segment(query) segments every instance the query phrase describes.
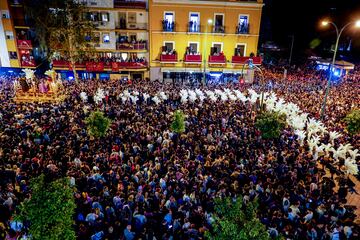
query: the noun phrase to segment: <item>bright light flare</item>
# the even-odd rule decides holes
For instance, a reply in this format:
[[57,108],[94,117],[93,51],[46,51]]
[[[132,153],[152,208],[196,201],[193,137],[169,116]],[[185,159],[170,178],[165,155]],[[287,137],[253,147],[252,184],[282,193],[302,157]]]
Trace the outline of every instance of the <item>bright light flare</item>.
[[326,26],[330,23],[327,21],[323,21],[321,22],[322,26]]

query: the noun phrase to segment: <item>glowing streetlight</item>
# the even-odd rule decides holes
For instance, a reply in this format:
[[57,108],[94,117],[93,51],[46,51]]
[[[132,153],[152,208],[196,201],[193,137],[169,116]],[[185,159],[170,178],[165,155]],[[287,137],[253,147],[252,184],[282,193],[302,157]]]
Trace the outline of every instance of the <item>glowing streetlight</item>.
[[327,21],[323,21],[321,22],[322,26],[326,26],[330,23]]
[[360,28],[360,20],[357,20],[355,23],[355,27],[358,28]]
[[326,26],[330,24],[335,28],[337,36],[336,41],[334,52],[333,56],[332,63],[329,67],[330,73],[328,81],[326,88],[326,92],[324,98],[321,111],[321,118],[324,118],[326,107],[327,98],[329,91],[331,83],[332,73],[332,68],[333,68],[335,64],[336,56],[338,48],[339,41],[344,29],[351,25],[353,25],[357,28],[360,28],[360,20],[354,21],[352,21],[346,24],[339,30],[338,26],[333,22],[325,20],[321,22],[322,26]]
[[212,19],[208,19],[207,23],[208,21],[208,24],[212,24],[213,22],[213,20]]

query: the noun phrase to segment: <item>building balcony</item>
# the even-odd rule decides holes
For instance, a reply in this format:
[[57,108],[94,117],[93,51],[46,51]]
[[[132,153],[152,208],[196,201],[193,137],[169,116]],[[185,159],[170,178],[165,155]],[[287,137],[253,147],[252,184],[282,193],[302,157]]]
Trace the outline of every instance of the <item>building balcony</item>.
[[[68,68],[70,70],[72,69],[71,64],[69,61],[65,60],[54,60],[52,61],[53,67],[60,68]],[[86,63],[83,62],[83,63],[78,62],[74,65],[78,68],[84,68],[86,67]]]
[[142,1],[130,0],[114,0],[114,8],[118,8],[135,9],[146,9],[146,2]]
[[32,41],[30,40],[17,40],[17,47],[20,49],[32,49],[33,45],[32,47]]
[[23,0],[10,0],[9,2],[11,6],[21,6],[23,4]]
[[33,59],[21,59],[20,62],[22,67],[36,67],[36,61]]
[[237,24],[236,29],[236,34],[249,34],[249,24],[245,25],[238,26]]
[[13,21],[15,27],[28,27],[29,25],[28,21],[24,20],[26,19],[18,18],[14,18]]
[[[142,69],[147,68],[148,64],[144,61],[126,62],[114,62],[110,60],[102,60],[98,61],[89,61],[81,63],[76,63],[76,67],[79,68],[86,69],[86,71],[93,72],[100,72],[106,70],[111,70],[117,72],[122,70],[131,69]],[[69,61],[63,60],[53,60],[53,67],[58,68],[65,68],[71,70],[71,65]]]
[[225,55],[221,55],[217,56],[213,55],[210,55],[208,59],[209,64],[226,64],[226,59]]
[[147,50],[147,42],[143,42],[145,43],[117,43],[116,48],[118,50]]
[[111,65],[112,71],[116,72],[121,70],[128,69],[142,69],[147,68],[148,65],[147,62],[112,62]]
[[232,59],[232,63],[235,64],[239,64],[243,65],[247,63],[248,63],[249,59],[252,59],[254,65],[261,65],[262,61],[262,58],[260,57],[247,57],[237,56],[233,56]]
[[160,62],[167,63],[174,63],[178,62],[178,58],[177,54],[161,54],[160,57]]
[[119,22],[121,23],[116,26],[116,29],[127,30],[147,30],[148,26],[147,27],[147,23],[133,23]]
[[213,26],[212,33],[225,33],[225,26]]
[[164,32],[175,32],[175,24],[174,22],[170,23],[168,23],[164,21],[162,21],[162,28]]
[[185,54],[184,58],[184,62],[190,64],[201,64],[202,60],[202,56],[200,55],[191,55]]
[[197,24],[189,23],[188,26],[188,30],[186,30],[190,33],[199,33],[201,32],[201,28],[199,24]]
[[86,69],[86,71],[91,72],[99,72],[104,71],[104,62],[95,62],[89,61],[91,62],[87,62],[85,63]]

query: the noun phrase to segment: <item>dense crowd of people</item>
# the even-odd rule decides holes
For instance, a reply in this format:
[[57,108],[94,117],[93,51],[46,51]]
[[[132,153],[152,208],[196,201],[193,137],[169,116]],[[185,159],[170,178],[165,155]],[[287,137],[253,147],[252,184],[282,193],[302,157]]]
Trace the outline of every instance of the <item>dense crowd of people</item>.
[[[319,119],[321,116],[321,110],[326,92],[327,77],[327,73],[323,71],[316,71],[311,68],[288,70],[285,78],[284,73],[284,69],[276,69],[272,68],[264,71],[267,84],[267,89],[272,90],[278,95],[284,97],[285,100],[295,103],[312,117]],[[331,130],[344,133],[345,125],[343,119],[351,110],[360,108],[360,70],[357,68],[345,76],[341,80],[335,79],[332,83],[327,100],[324,118],[323,120],[326,126]],[[351,142],[356,148],[360,148],[360,140],[359,136],[353,136],[351,139],[345,132],[343,141]]]
[[[69,176],[74,186],[74,196],[76,204],[75,226],[78,239],[175,239],[204,239],[204,231],[211,230],[214,218],[214,199],[218,197],[242,197],[244,202],[259,199],[258,216],[273,238],[281,234],[286,239],[334,240],[341,239],[358,239],[359,230],[351,206],[346,205],[346,197],[353,184],[341,171],[337,172],[339,180],[326,175],[327,164],[331,160],[323,156],[316,162],[305,147],[300,146],[292,129],[286,128],[278,140],[264,140],[254,125],[258,105],[222,102],[223,101],[180,104],[179,90],[185,86],[171,86],[157,82],[130,82],[88,80],[78,84],[64,83],[68,96],[62,104],[42,103],[15,104],[12,100],[12,79],[0,78],[0,100],[1,104],[0,147],[1,170],[0,195],[0,238],[14,239],[25,234],[27,229],[14,224],[12,217],[20,203],[30,196],[29,179],[44,172],[57,176]],[[285,82],[278,71],[266,70],[266,78],[278,95],[297,104],[304,110],[317,117],[323,94],[324,79],[321,74],[290,71]],[[359,82],[356,73],[347,77],[331,89],[325,122],[329,127],[344,133],[344,137],[337,139],[335,145],[349,141],[358,148],[359,136],[351,138],[345,133],[341,118],[352,107],[359,107]],[[101,105],[106,115],[113,120],[106,138],[96,139],[88,134],[84,121],[89,112],[97,108],[92,97],[98,88],[105,89],[106,96]],[[172,112],[177,109],[183,110],[186,116],[186,132],[178,135],[171,131]],[[118,95],[125,90],[140,92],[138,104],[122,102]],[[154,95],[160,91],[167,92],[169,99],[158,105],[144,97],[143,93]],[[83,102],[79,95],[83,91],[87,93],[89,102]],[[227,84],[227,88],[239,88],[239,84]],[[212,89],[220,86],[203,86]],[[335,191],[335,184],[341,187]]]

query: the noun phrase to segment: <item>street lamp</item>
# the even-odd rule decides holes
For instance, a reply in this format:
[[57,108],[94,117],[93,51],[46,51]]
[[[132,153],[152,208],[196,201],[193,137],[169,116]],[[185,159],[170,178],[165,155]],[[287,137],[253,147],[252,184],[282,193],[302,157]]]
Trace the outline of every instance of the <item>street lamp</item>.
[[338,26],[333,22],[325,20],[321,22],[322,27],[323,26],[328,26],[329,24],[333,26],[335,28],[337,36],[336,41],[334,52],[331,65],[329,66],[330,74],[328,80],[327,86],[326,87],[326,91],[323,102],[321,112],[321,119],[323,119],[325,115],[326,105],[327,100],[327,96],[328,96],[331,83],[332,75],[332,69],[335,65],[336,56],[338,48],[339,41],[342,34],[345,29],[346,28],[351,25],[354,24],[355,27],[360,28],[360,20],[356,21],[353,21],[346,24],[339,30]]
[[263,72],[261,68],[257,66],[252,63],[252,59],[251,58],[247,60],[243,65],[241,73],[241,77],[244,78],[244,71],[245,65],[252,66],[250,67],[254,68],[259,71],[261,79],[260,84],[261,91],[260,108],[261,113],[263,110],[264,92],[265,86],[265,80]]
[[208,19],[207,22],[205,32],[205,37],[203,51],[203,62],[204,66],[203,75],[203,83],[206,84],[206,55],[207,41],[208,25],[211,25],[213,23],[212,19]]

